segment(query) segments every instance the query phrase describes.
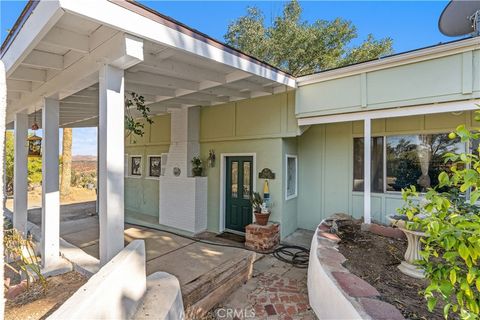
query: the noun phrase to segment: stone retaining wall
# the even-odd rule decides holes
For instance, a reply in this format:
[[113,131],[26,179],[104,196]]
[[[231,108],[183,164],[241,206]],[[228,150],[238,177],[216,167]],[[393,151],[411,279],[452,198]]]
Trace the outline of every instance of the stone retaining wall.
[[312,308],[319,319],[381,319],[400,320],[404,318],[400,312],[392,305],[378,299],[380,295],[378,291],[372,286],[360,278],[351,273],[342,265],[346,259],[338,250],[338,243],[340,240],[336,235],[329,232],[330,228],[322,224],[318,226],[315,234],[312,239],[308,272],[308,283],[309,301]]

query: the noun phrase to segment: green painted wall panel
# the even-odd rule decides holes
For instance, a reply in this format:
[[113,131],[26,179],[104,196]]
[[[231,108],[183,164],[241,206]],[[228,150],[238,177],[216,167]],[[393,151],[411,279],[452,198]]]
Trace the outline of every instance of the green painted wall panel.
[[221,168],[222,154],[254,153],[256,156],[256,172],[254,172],[254,181],[257,191],[263,191],[263,179],[258,179],[258,172],[265,168],[270,168],[276,175],[276,179],[269,181],[270,192],[273,203],[272,213],[270,220],[282,223],[283,201],[282,193],[283,189],[282,184],[282,139],[278,138],[266,139],[246,140],[218,142],[206,142],[201,144],[201,159],[207,159],[209,150],[214,149],[216,156],[216,163],[214,168],[207,168],[206,173],[208,177],[208,230],[215,232],[219,232],[220,198],[220,182],[221,176],[220,172]]
[[410,63],[399,66],[363,73],[366,79],[364,84],[361,80],[362,74],[352,75],[301,86],[296,90],[296,111],[297,117],[304,117],[389,108],[462,100],[480,97],[480,50],[473,50],[469,52],[434,58],[428,60]]
[[[351,190],[350,183],[344,183],[348,181],[352,170],[350,164],[352,161],[351,157],[353,146],[353,141],[350,134],[345,134],[345,132],[352,132],[352,125],[349,121],[348,123],[328,124],[325,131],[326,136],[325,145],[326,154],[325,157],[325,169],[324,178],[326,183],[324,189],[324,211],[333,213],[342,212],[350,212],[350,198]],[[330,154],[335,154],[335,157],[331,157]]]
[[235,126],[236,130],[236,135],[241,136],[252,136],[252,132],[256,135],[262,135],[277,134],[281,133],[282,125],[282,108],[286,108],[286,95],[275,95],[249,100],[242,100],[237,103],[236,114],[236,122]]
[[325,164],[324,160],[325,150],[325,126],[318,125],[311,127],[298,138],[299,172],[299,179],[298,214],[297,220],[299,228],[313,229],[317,226],[323,217],[324,183],[323,177],[325,170]]
[[[298,201],[298,197],[286,200],[286,179],[287,181],[286,172],[287,174],[286,165],[286,155],[298,155],[297,144],[297,138],[287,138],[283,140],[283,149],[282,162],[283,162],[281,174],[282,188],[282,197],[283,201],[282,218],[282,223],[281,227],[283,235],[287,235],[292,233],[298,228],[297,213]],[[298,158],[297,159],[297,165],[299,165]],[[298,195],[298,189],[297,192]]]
[[296,94],[296,113],[299,114],[314,112],[320,110],[335,113],[335,111],[343,111],[340,109],[353,108],[360,108],[361,104],[361,87],[360,76],[356,75],[333,80],[331,80],[316,84],[303,86],[297,89]]
[[434,98],[450,94],[462,93],[462,54],[454,55],[430,60],[367,73],[367,100],[369,105],[374,104],[413,99],[430,97]]
[[414,116],[412,117],[402,117],[385,119],[386,124],[385,127],[387,132],[415,131],[419,130],[423,127],[424,123],[424,116]]
[[201,117],[200,138],[201,142],[247,139],[279,138],[289,136],[295,136],[299,130],[295,114],[295,93],[291,91],[283,93],[214,106],[201,107]]
[[448,129],[452,130],[461,124],[468,124],[470,119],[470,112],[461,112],[459,113],[451,113],[447,115],[443,114],[433,114],[425,116],[425,129],[429,130],[432,129]]
[[[131,136],[126,139],[125,152],[127,156],[138,155],[142,156],[142,177],[125,177],[125,207],[129,211],[158,217],[159,207],[159,183],[158,179],[147,177],[148,173],[148,155],[159,155],[168,152],[170,140],[170,115],[153,116],[154,123],[151,125],[145,125],[145,137]],[[127,172],[128,175],[130,166],[130,159],[129,157]]]
[[150,131],[150,136],[149,134],[150,139],[148,142],[151,144],[170,144],[170,136],[171,130],[170,123],[170,114],[166,114],[168,115],[154,117],[154,123],[151,125],[149,125]]
[[224,138],[231,137],[235,135],[235,115],[236,103],[230,103],[222,105],[202,108],[200,117],[201,135],[201,139]]

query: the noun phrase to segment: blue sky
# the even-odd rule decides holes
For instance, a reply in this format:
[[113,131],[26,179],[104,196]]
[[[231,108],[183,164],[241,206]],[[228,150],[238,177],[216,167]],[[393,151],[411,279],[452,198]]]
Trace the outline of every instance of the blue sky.
[[[454,40],[441,34],[438,29],[438,18],[448,1],[302,1],[303,13],[303,19],[312,22],[318,19],[332,19],[339,17],[352,21],[357,28],[359,39],[352,44],[357,44],[370,33],[378,37],[392,37],[394,49],[397,53],[444,42]],[[275,16],[281,14],[284,2],[282,1],[139,1],[154,9],[213,37],[223,41],[223,36],[227,29],[228,24],[245,13],[247,6],[257,6],[264,12],[267,23],[271,22]],[[27,1],[0,0],[0,38],[2,42]],[[85,155],[96,154],[96,129],[89,128],[85,129],[74,129],[73,138],[73,154],[80,154]]]

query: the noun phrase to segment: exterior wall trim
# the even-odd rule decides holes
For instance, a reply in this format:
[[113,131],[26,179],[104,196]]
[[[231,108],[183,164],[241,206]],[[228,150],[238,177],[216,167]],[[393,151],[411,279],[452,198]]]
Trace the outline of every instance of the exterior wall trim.
[[304,118],[298,119],[298,126],[321,124],[344,122],[365,120],[366,118],[373,119],[420,115],[451,112],[454,112],[472,110],[479,110],[480,99],[473,99],[475,100],[458,101],[443,103],[437,103],[425,105],[420,105],[409,107],[398,108],[349,113],[333,115]]
[[[285,190],[284,200],[286,201],[297,198],[298,196],[298,176],[299,172],[298,167],[299,167],[298,162],[298,155],[296,154],[285,154],[285,170],[284,174],[285,174],[284,180]],[[287,191],[288,187],[288,175],[287,177],[288,171],[288,158],[294,158],[295,160],[295,172],[296,170],[295,179],[295,194],[289,196]]]
[[[225,232],[225,204],[226,200],[225,198],[226,186],[225,182],[226,174],[226,158],[233,156],[249,156],[253,157],[253,192],[257,192],[256,183],[257,166],[256,163],[256,153],[221,153],[220,158],[220,196],[219,227],[219,233]],[[253,218],[253,212],[252,214],[252,220]]]

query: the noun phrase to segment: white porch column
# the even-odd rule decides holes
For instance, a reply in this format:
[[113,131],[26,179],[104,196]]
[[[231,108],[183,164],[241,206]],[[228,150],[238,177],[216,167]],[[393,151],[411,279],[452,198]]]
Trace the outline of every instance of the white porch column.
[[42,239],[41,243],[42,257],[42,264],[45,269],[53,266],[58,263],[59,259],[60,204],[59,193],[59,101],[52,99],[44,98],[44,106],[42,110],[42,130],[43,134],[42,145]]
[[98,155],[99,169],[98,181],[99,191],[99,205],[100,233],[99,244],[100,262],[102,266],[124,248],[124,124],[124,71],[110,65],[105,65],[100,68],[99,79],[99,151]]
[[364,121],[364,224],[371,224],[371,118],[365,118]]
[[28,173],[28,147],[27,143],[28,127],[28,115],[22,112],[15,114],[14,127],[14,195],[14,202],[13,227],[20,231],[22,234],[26,235],[27,229],[27,217]]
[[[0,190],[4,191],[2,195],[2,201],[5,205],[6,198],[6,193],[4,188],[5,180],[5,141],[5,126],[7,103],[6,73],[4,64],[2,60],[0,60],[0,143],[2,152],[0,154],[0,162],[3,163],[3,169],[2,174],[0,178]],[[4,292],[5,291],[1,290],[0,295],[0,315],[4,315],[4,309],[5,305],[4,300]],[[0,279],[4,279],[4,265],[3,260],[0,263]],[[3,256],[4,251],[3,240],[0,244],[0,256],[4,257]],[[0,226],[0,231],[3,236],[3,222]],[[2,217],[5,212],[5,207],[4,205],[2,212]]]

